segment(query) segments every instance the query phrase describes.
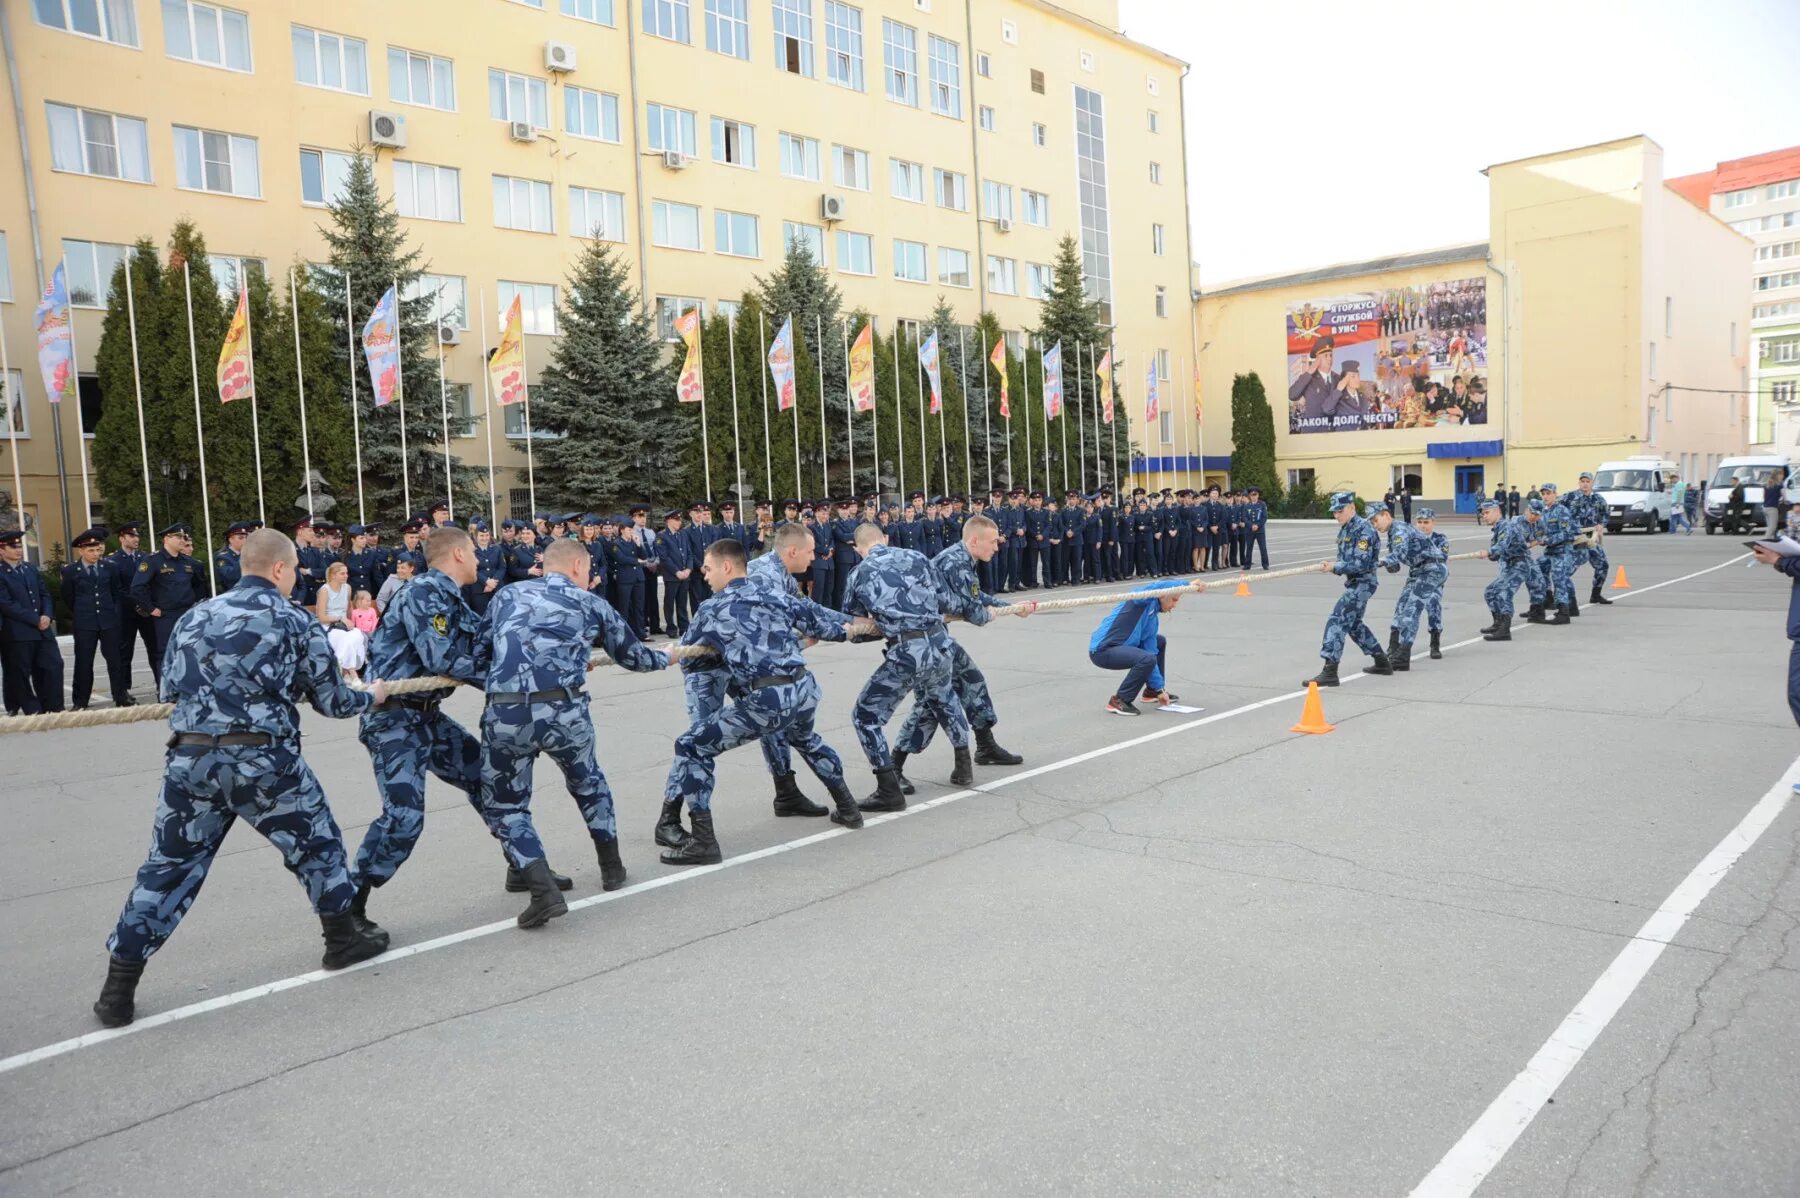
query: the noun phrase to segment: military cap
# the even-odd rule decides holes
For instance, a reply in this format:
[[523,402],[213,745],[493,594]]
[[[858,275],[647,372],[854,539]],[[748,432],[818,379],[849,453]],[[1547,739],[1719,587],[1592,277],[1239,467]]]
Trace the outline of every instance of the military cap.
[[1366,504],[1363,515],[1371,517],[1376,515],[1389,513],[1389,507],[1385,502],[1379,501],[1374,501]]
[[1134,488],[1132,493],[1134,497],[1143,496],[1146,494],[1146,489],[1142,486]]
[[684,514],[680,509],[670,509],[664,513],[663,519],[666,521],[671,519],[676,520],[682,519]]
[[1338,491],[1331,495],[1328,506],[1329,511],[1334,514],[1346,507],[1354,507],[1355,497],[1353,493],[1348,491]]
[[[1414,522],[1422,520],[1431,520],[1435,519],[1435,510],[1428,507],[1420,507],[1415,513],[1414,518]],[[1491,505],[1493,501],[1489,500],[1487,504]]]
[[1314,357],[1320,353],[1332,351],[1335,346],[1334,338],[1328,336],[1322,336],[1315,338],[1310,352]]
[[611,523],[616,526],[622,528],[627,528],[631,527],[633,522],[630,516],[626,515],[615,515],[609,518]]
[[697,500],[690,503],[687,509],[690,513],[702,510],[709,510],[710,505],[704,501]]
[[577,522],[585,513],[572,512],[560,517],[560,522],[567,524]]
[[801,505],[799,500],[790,498],[782,500],[782,506],[784,510],[788,508],[797,508]]
[[1348,359],[1341,364],[1341,371],[1346,374],[1353,373],[1360,374],[1361,369],[1361,365],[1358,360]]
[[554,519],[548,512],[541,511],[534,513],[533,519],[546,522],[550,522]]
[[295,532],[311,528],[313,525],[313,518],[309,516],[303,517],[295,521],[292,527]]
[[381,526],[377,523],[372,522],[364,525],[364,531],[366,535],[377,536],[381,535]]
[[[628,509],[629,516],[635,516],[639,514],[648,514],[650,510],[648,504],[639,503],[631,505]],[[722,506],[728,507],[733,506],[728,502]]]
[[1527,510],[1537,513],[1542,513],[1546,510],[1546,506],[1544,502],[1539,496],[1534,494],[1528,497],[1527,502]]
[[188,524],[178,522],[169,525],[159,531],[158,535],[162,537],[173,536],[192,537],[192,529]]
[[315,519],[313,527],[315,531],[328,535],[341,533],[342,530],[340,526],[329,520],[321,520]]
[[121,524],[115,532],[119,535],[136,535],[141,534],[142,526],[142,522],[135,520],[130,520]]
[[90,527],[76,536],[71,543],[73,548],[80,548],[95,545],[105,544],[106,536],[102,528]]
[[728,498],[720,500],[719,505],[720,510],[731,510],[735,511],[737,506],[736,502],[731,499]]
[[1033,499],[1044,499],[1044,492],[1040,490],[1034,489],[1028,493],[1028,498]]
[[11,545],[20,543],[22,540],[22,530],[14,529],[7,530],[0,530],[0,545]]
[[262,527],[260,521],[248,520],[233,522],[227,529],[227,537],[241,533],[246,534]]
[[1540,492],[1549,492],[1554,493],[1558,492],[1558,488],[1556,484],[1552,482],[1547,482],[1536,488]]
[[351,524],[347,530],[349,536],[357,536],[364,535],[367,531],[367,527],[362,524]]
[[1026,488],[1018,486],[1014,486],[1010,493],[1013,496],[1025,497],[1028,493]]
[[604,522],[602,518],[595,514],[590,513],[583,516],[580,521],[581,525],[585,527],[599,526]]
[[925,498],[925,492],[921,490],[913,491],[908,498],[922,500]]
[[1261,496],[1260,487],[1252,486],[1247,490],[1247,494],[1253,496]]
[[990,498],[996,496],[1003,496],[1006,492],[1001,488],[996,488],[991,488],[988,494]]
[[[1480,510],[1484,511],[1489,510],[1497,510],[1501,506],[1498,502],[1491,499],[1485,499],[1480,504]],[[1421,509],[1425,511],[1430,509]]]
[[489,530],[486,521],[479,516],[472,516],[467,523],[467,527],[470,532]]
[[1578,481],[1593,481],[1595,476],[1592,472],[1585,471],[1580,473]]
[[443,511],[447,513],[450,511],[450,505],[448,499],[437,499],[428,510],[428,514],[435,514],[436,512]]
[[415,516],[404,524],[401,530],[403,533],[410,532],[415,533],[423,531],[427,527],[428,521]]
[[514,518],[509,517],[502,520],[500,524],[501,531],[512,530],[516,531],[523,526],[523,522]]

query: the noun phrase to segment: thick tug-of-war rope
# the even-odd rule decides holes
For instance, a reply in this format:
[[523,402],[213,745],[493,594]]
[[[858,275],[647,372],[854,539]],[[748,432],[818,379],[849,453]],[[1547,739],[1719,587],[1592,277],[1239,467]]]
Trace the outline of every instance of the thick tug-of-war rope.
[[[0,718],[0,735],[53,731],[107,725],[166,720],[173,714],[174,704],[160,703],[123,708],[95,709]],[[1159,588],[1011,604],[989,609],[994,616],[1018,616],[1058,612],[1177,594],[1190,594],[1234,585],[1252,575],[1237,573],[1227,578],[1201,580]],[[389,681],[385,685],[390,696],[464,686],[463,681],[438,675]],[[1332,563],[1326,561],[1254,575],[1258,583],[1319,573]],[[714,650],[705,645],[671,645],[661,649],[674,662],[712,655]],[[1486,549],[1448,556],[1447,561],[1486,559]],[[615,664],[606,654],[595,653],[590,660],[589,670]],[[870,622],[860,621],[850,624],[851,633],[877,631]],[[351,681],[352,688],[368,691],[369,685]],[[1578,538],[1574,543],[1578,548],[1591,543],[1588,538]]]

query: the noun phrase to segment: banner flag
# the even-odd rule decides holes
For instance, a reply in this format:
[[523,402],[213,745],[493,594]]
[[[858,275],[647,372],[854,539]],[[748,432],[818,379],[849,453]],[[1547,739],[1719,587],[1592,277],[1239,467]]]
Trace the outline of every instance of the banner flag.
[[1146,423],[1155,423],[1159,417],[1159,382],[1155,354],[1149,354],[1146,381],[1146,398],[1145,403]]
[[1099,377],[1099,393],[1102,406],[1102,423],[1110,425],[1113,421],[1113,411],[1114,403],[1112,377],[1112,352],[1110,348],[1102,357],[1096,369],[1096,373]]
[[864,328],[858,333],[850,351],[850,387],[856,412],[871,412],[875,406],[875,366],[871,323],[865,323]]
[[796,400],[796,390],[792,320],[791,316],[783,324],[772,344],[768,358],[768,365],[777,389],[778,411],[784,412],[794,407]]
[[390,287],[374,307],[362,333],[364,349],[374,390],[374,404],[379,408],[393,401],[399,384],[400,353],[396,291]]
[[50,403],[56,403],[65,398],[74,399],[78,394],[69,295],[64,264],[59,263],[52,272],[50,284],[36,310],[35,318],[38,341],[38,359]]
[[525,365],[522,326],[522,295],[516,295],[507,312],[499,345],[488,364],[493,392],[499,404],[504,407],[521,402],[526,398]]
[[934,329],[931,334],[920,347],[919,356],[931,386],[931,395],[930,414],[942,414],[942,386],[938,334]]
[[217,386],[221,402],[229,402],[236,399],[255,397],[254,382],[250,372],[249,334],[247,302],[247,290],[241,283],[238,304],[220,351],[217,372]]
[[678,401],[683,403],[704,402],[704,381],[702,376],[700,354],[700,314],[697,307],[685,311],[674,323],[674,328],[686,346],[685,360],[678,380]]
[[996,343],[989,360],[1000,375],[1000,413],[1003,418],[1010,420],[1009,380],[1007,370],[1006,345],[1003,338]]
[[1041,362],[1043,397],[1046,420],[1060,417],[1063,409],[1062,346],[1060,340],[1056,345],[1043,352]]

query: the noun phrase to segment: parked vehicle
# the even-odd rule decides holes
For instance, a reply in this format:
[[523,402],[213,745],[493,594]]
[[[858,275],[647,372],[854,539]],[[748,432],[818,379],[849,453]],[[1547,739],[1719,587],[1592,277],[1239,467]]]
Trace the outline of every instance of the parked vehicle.
[[1640,527],[1653,534],[1667,529],[1672,509],[1672,490],[1678,475],[1678,465],[1651,454],[1601,464],[1595,473],[1595,490],[1605,498],[1608,506],[1608,532],[1618,532],[1627,527]]
[[1706,531],[1709,535],[1725,526],[1729,496],[1738,482],[1744,482],[1745,501],[1750,510],[1749,519],[1753,527],[1764,526],[1764,483],[1771,472],[1781,472],[1787,480],[1783,501],[1790,505],[1800,499],[1800,482],[1796,481],[1796,465],[1786,455],[1774,454],[1731,457],[1720,462],[1707,486],[1702,503]]

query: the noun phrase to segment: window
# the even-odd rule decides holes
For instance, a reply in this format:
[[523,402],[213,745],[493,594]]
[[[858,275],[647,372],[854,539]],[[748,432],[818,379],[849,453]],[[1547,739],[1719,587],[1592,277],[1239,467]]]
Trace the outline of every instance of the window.
[[1316,476],[1314,468],[1291,468],[1286,471],[1287,477],[1287,489],[1291,492],[1297,489],[1310,489],[1316,487]]
[[971,257],[969,251],[940,246],[938,279],[939,285],[967,288],[972,285],[971,274]]
[[135,48],[138,44],[134,7],[136,0],[35,0],[33,7],[37,22],[47,27]]
[[1160,94],[1160,80],[1154,76],[1146,76],[1146,87],[1148,94],[1154,96]]
[[1755,260],[1760,261],[1773,260],[1793,256],[1800,251],[1800,241],[1787,241],[1779,243],[1773,243],[1757,247],[1755,251]]
[[1770,201],[1800,196],[1800,178],[1776,183],[1767,186],[1765,190],[1765,198]]
[[1792,404],[1800,401],[1800,382],[1791,381],[1776,381],[1771,384],[1770,397],[1774,404]]
[[1023,358],[1025,344],[1024,335],[1019,331],[1003,331],[1003,337],[1009,353],[1014,357]]
[[1170,380],[1170,355],[1168,349],[1159,349],[1154,352],[1159,381],[1166,382]]
[[982,215],[989,219],[1003,219],[1010,220],[1014,217],[1013,190],[1011,185],[985,179],[982,184]]
[[1018,45],[1018,29],[1015,21],[1008,19],[1003,19],[1001,23],[1002,39],[1007,45]]
[[928,35],[928,63],[931,88],[931,109],[933,113],[959,119],[963,116],[959,44],[933,35]]
[[354,159],[353,155],[338,152],[303,148],[300,152],[300,165],[302,200],[304,204],[321,206],[336,203],[347,180]]
[[242,72],[252,71],[248,15],[243,12],[188,0],[162,0],[161,5],[165,37],[165,50],[170,57]]
[[783,132],[779,136],[782,172],[785,177],[815,181],[821,180],[820,143],[815,139]]
[[552,234],[554,228],[550,186],[548,182],[498,175],[492,177],[495,227]]
[[256,139],[217,131],[178,126],[174,127],[177,187],[254,198],[260,196],[260,177]]
[[989,255],[987,261],[988,289],[997,294],[1013,295],[1017,293],[1016,260]]
[[1768,360],[1776,364],[1789,364],[1800,363],[1800,338],[1788,338],[1765,342]]
[[1148,131],[1154,134],[1160,132],[1160,117],[1157,110],[1151,109],[1147,111],[1147,125]]
[[986,53],[978,52],[975,57],[977,75],[986,78],[992,78],[990,56]]
[[896,331],[899,335],[916,344],[921,340],[922,328],[920,320],[900,317],[896,321]]
[[1075,90],[1075,142],[1078,188],[1078,203],[1085,288],[1088,296],[1099,303],[1102,322],[1110,322],[1111,287],[1110,226],[1103,98],[1098,92],[1078,86]]
[[862,14],[860,10],[837,0],[825,0],[827,78],[829,82],[858,91],[865,91]]
[[212,254],[207,259],[218,295],[230,305],[234,306],[241,287],[247,284],[248,274],[252,271],[267,281],[267,262],[260,258]]
[[1160,256],[1165,255],[1166,239],[1164,224],[1152,223],[1152,238],[1153,254]]
[[1022,204],[1023,218],[1026,223],[1041,227],[1048,227],[1050,223],[1049,212],[1049,197],[1045,194],[1026,189],[1022,191]]
[[1723,198],[1723,205],[1726,209],[1730,209],[1748,205],[1755,202],[1758,198],[1756,188],[1745,188],[1726,193]]
[[145,121],[140,119],[48,102],[46,106],[50,134],[53,170],[147,183],[151,181]]
[[840,230],[836,234],[836,249],[838,269],[845,273],[861,275],[873,275],[872,236]]
[[406,217],[447,221],[462,221],[460,198],[460,173],[457,168],[396,160],[394,166],[396,208],[400,215]]
[[369,95],[366,41],[299,25],[295,25],[290,29],[296,82],[304,85],[362,95]]
[[755,131],[754,127],[741,122],[714,116],[711,122],[712,154],[716,162],[753,169],[757,166]]
[[810,78],[814,76],[811,0],[772,0],[772,19],[776,64],[778,69]]
[[521,325],[523,332],[532,334],[555,335],[557,331],[556,312],[556,289],[554,285],[501,280],[498,284],[498,314],[502,329],[508,312],[515,296],[521,298]]
[[570,186],[570,205],[569,232],[578,237],[590,237],[596,240],[622,242],[626,239],[623,193]]
[[476,415],[472,400],[472,385],[465,383],[445,382],[445,396],[447,400],[450,431],[451,437],[468,438],[476,434]]
[[855,190],[870,191],[870,175],[869,156],[867,151],[839,145],[833,145],[834,177],[837,185]]
[[700,208],[694,206],[655,199],[652,203],[652,234],[653,244],[664,247],[691,250],[702,250],[700,226]]
[[920,203],[925,202],[924,187],[924,168],[923,164],[896,159],[890,159],[890,169],[892,193],[894,197]]
[[389,46],[388,63],[390,82],[390,98],[395,102],[451,111],[456,109],[453,68],[451,60]]
[[715,211],[715,251],[727,255],[754,258],[760,257],[758,218],[754,215],[721,210]]
[[604,25],[611,26],[616,24],[612,0],[561,0],[560,8],[563,15]]
[[424,298],[432,299],[430,317],[434,322],[465,330],[469,329],[466,279],[459,276],[420,274],[416,281],[405,286],[403,298],[408,301]]
[[[1793,315],[1800,315],[1800,301],[1784,301],[1786,302],[1756,305],[1753,309],[1753,319],[1761,319]],[[1734,336],[1731,353],[1735,354],[1735,338]]]
[[1047,127],[1043,123],[1035,122],[1032,125],[1032,136],[1034,145],[1042,147],[1047,145]]
[[[525,438],[525,417],[531,393],[536,386],[527,382],[525,402],[508,405],[501,409],[504,425],[504,434],[508,439],[521,440]],[[522,492],[527,498],[522,501],[517,498],[520,492],[515,491],[514,517],[528,521],[533,517],[529,505],[529,489]],[[531,429],[531,440],[558,439],[557,434],[550,433],[539,426]]]
[[978,125],[983,131],[995,131],[995,118],[994,109],[990,106],[983,105],[978,107]]
[[740,301],[719,300],[715,302],[715,310],[718,314],[727,318],[731,325],[735,326],[742,305]]
[[699,310],[704,320],[704,305],[701,299],[693,297],[659,295],[655,297],[657,335],[663,340],[672,342],[679,339],[674,323],[689,310]]
[[1672,327],[1673,321],[1673,302],[1672,297],[1665,297],[1665,308],[1664,312],[1665,324],[1665,337],[1672,337],[1673,333]]
[[1160,407],[1158,412],[1159,434],[1161,443],[1167,445],[1174,445],[1174,411],[1167,407]]
[[1046,82],[1045,73],[1039,69],[1030,69],[1030,88],[1033,93],[1042,95],[1046,93]]
[[71,305],[82,307],[105,308],[112,277],[124,259],[128,247],[121,244],[65,239],[62,244]]
[[1756,276],[1754,281],[1756,290],[1768,290],[1800,285],[1800,270],[1782,273]]
[[691,44],[690,9],[689,0],[643,0],[643,29],[649,35],[671,39],[682,43]]
[[1161,164],[1155,161],[1149,163],[1149,181],[1153,184],[1161,185],[1162,181],[1162,171]]
[[11,438],[30,439],[29,410],[26,405],[22,369],[8,370],[6,377],[2,381],[4,394],[0,399],[7,409],[6,430]]
[[1091,51],[1083,50],[1079,52],[1079,64],[1081,69],[1085,72],[1093,72],[1095,68],[1095,62],[1094,57]]
[[899,239],[893,241],[894,261],[894,274],[897,279],[922,283],[928,281],[926,261],[927,246],[923,243]]
[[78,414],[83,438],[91,440],[94,436],[103,408],[103,396],[97,374],[82,373],[78,377]]
[[1053,274],[1051,266],[1044,264],[1027,262],[1025,269],[1025,293],[1028,298],[1043,300],[1047,295]]
[[887,98],[896,102],[916,107],[918,103],[918,63],[916,30],[885,17],[883,21],[885,84]]
[[825,264],[824,241],[824,231],[821,226],[792,222],[783,222],[783,243],[784,251],[798,243],[806,248],[811,255],[814,262],[821,265]]
[[747,7],[748,0],[705,0],[705,25],[706,47],[709,51],[744,60],[749,58]]
[[677,151],[690,158],[697,156],[696,114],[691,111],[674,108],[651,102],[647,107],[648,143],[651,149],[659,151]]
[[515,122],[529,122],[534,128],[549,129],[547,91],[547,85],[544,79],[491,69],[488,73],[490,116],[496,120]]
[[5,231],[0,231],[0,302],[9,302],[13,300],[12,281],[10,270],[10,259]]
[[934,192],[937,204],[944,208],[959,211],[968,211],[967,184],[967,175],[937,167],[934,171]]
[[564,86],[565,130],[571,135],[616,143],[620,141],[619,104],[618,96],[573,86]]

